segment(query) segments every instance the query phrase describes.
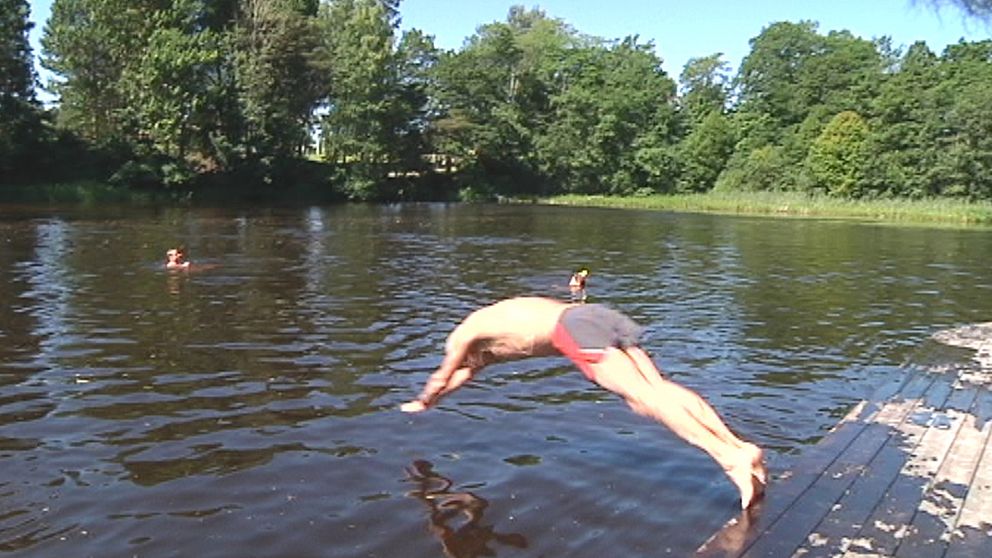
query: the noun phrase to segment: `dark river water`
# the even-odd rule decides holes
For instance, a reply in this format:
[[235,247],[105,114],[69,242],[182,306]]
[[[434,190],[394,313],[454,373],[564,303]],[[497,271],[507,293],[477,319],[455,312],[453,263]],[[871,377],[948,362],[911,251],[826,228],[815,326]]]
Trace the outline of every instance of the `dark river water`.
[[[47,557],[283,557],[515,557],[685,556],[737,512],[737,492],[710,459],[588,382],[562,358],[542,358],[494,366],[432,411],[412,416],[397,411],[439,363],[446,333],[470,310],[501,298],[525,294],[567,298],[567,277],[578,265],[590,268],[589,297],[622,309],[647,328],[642,342],[669,376],[706,396],[737,433],[767,448],[773,474],[781,473],[877,385],[910,368],[969,359],[969,351],[942,346],[929,337],[941,329],[992,319],[992,231],[913,228],[854,222],[751,218],[533,206],[400,205],[281,209],[204,209],[69,211],[0,207],[0,554]],[[167,272],[161,267],[167,247],[185,244],[195,267],[189,272]]]

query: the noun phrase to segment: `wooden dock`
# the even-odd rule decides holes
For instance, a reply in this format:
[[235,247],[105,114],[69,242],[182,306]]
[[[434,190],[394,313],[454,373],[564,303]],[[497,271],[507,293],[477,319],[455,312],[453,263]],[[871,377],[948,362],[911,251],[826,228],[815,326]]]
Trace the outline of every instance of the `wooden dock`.
[[879,557],[992,558],[992,370],[963,369],[959,370],[907,370],[905,375],[887,384],[853,410],[822,442],[808,451],[791,470],[773,479],[763,500],[727,524],[697,551],[696,557],[773,557],[833,557],[856,558]]

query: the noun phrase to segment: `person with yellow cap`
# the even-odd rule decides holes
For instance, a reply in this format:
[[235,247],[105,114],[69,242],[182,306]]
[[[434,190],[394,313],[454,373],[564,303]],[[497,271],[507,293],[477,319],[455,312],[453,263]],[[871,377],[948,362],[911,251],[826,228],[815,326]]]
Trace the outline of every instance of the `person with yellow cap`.
[[573,302],[585,302],[587,298],[586,289],[587,278],[589,274],[588,268],[581,268],[571,275],[568,286],[571,293],[571,298]]

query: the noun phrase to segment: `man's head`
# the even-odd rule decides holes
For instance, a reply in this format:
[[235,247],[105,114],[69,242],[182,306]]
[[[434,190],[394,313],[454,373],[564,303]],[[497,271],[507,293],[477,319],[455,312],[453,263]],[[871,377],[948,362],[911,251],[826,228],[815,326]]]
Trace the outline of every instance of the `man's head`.
[[184,250],[181,248],[173,248],[166,251],[167,263],[171,265],[182,265],[184,258]]

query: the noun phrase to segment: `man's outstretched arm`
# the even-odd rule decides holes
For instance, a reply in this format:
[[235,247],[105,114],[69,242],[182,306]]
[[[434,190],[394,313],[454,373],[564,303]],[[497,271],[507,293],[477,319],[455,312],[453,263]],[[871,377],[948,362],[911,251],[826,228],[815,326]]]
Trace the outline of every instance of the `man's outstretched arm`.
[[457,389],[472,377],[473,369],[462,365],[468,350],[469,342],[449,342],[445,357],[440,367],[431,375],[418,398],[401,405],[400,410],[406,412],[419,412],[435,405],[441,397]]

